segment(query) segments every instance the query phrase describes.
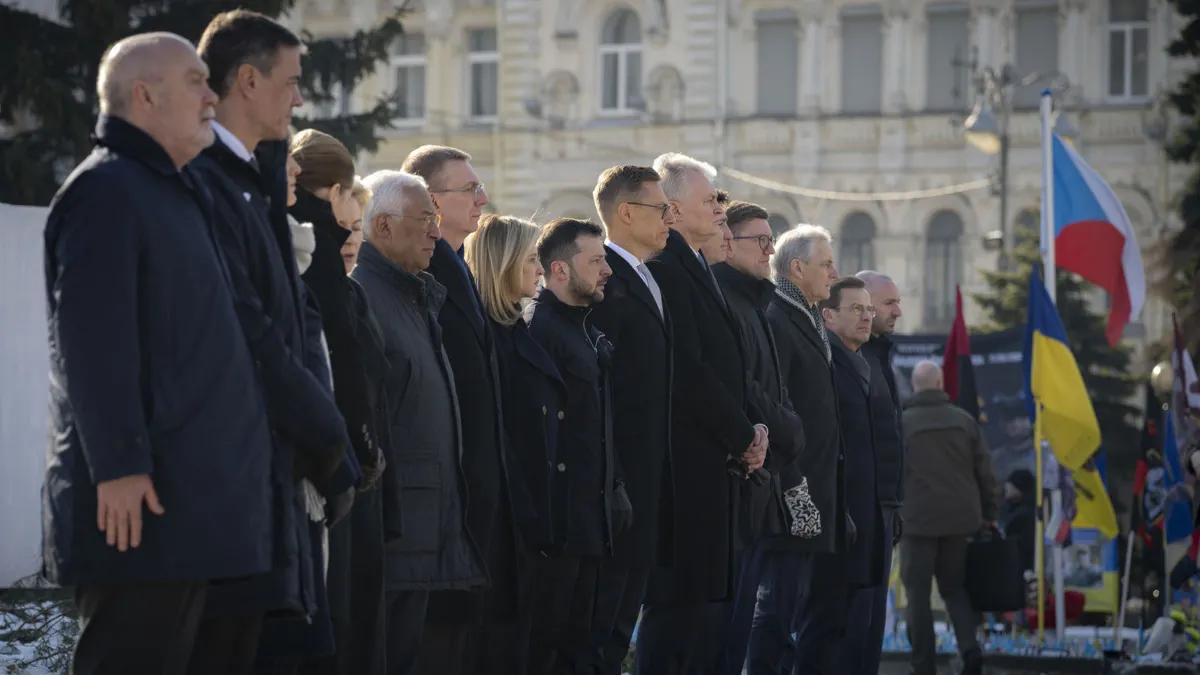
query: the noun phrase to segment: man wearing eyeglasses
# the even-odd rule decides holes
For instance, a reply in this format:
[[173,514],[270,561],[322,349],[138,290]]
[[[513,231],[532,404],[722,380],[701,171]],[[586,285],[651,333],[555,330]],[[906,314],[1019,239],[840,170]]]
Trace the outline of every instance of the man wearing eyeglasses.
[[483,588],[488,579],[483,558],[464,517],[467,499],[461,480],[467,462],[462,451],[463,435],[459,402],[445,348],[445,334],[436,321],[446,297],[446,289],[426,271],[440,237],[437,214],[423,179],[408,173],[384,170],[371,175],[362,182],[373,192],[363,218],[365,241],[353,277],[361,283],[378,324],[390,365],[384,381],[391,451],[383,482],[384,530],[389,533],[386,545],[385,584],[388,673],[408,675],[418,672],[459,673],[463,649],[450,649],[437,635],[427,640],[427,612],[432,594],[447,589]]
[[[431,596],[426,639],[445,641],[448,648],[465,651],[469,632],[476,633],[470,641],[481,649],[470,656],[489,674],[497,664],[512,664],[517,660],[510,650],[517,644],[517,548],[510,483],[514,476],[504,443],[498,368],[492,338],[476,282],[463,259],[463,241],[478,228],[478,220],[489,198],[465,151],[450,147],[427,145],[415,149],[404,162],[403,170],[426,179],[433,201],[441,215],[440,234],[427,271],[447,289],[447,301],[438,315],[459,398],[463,433],[463,463],[469,500],[467,507],[467,525],[486,560],[492,585],[484,592],[442,592]],[[465,671],[476,671],[469,658]]]
[[[713,270],[737,324],[748,377],[748,396],[754,419],[761,419],[770,430],[770,442],[765,468],[773,472],[794,462],[804,443],[801,419],[793,410],[781,375],[775,337],[765,313],[776,288],[770,280],[770,258],[775,252],[768,211],[755,204],[736,201],[726,204],[726,222],[730,235],[731,254],[725,263],[714,265]],[[738,589],[734,597],[723,653],[717,664],[720,673],[741,674],[745,658],[760,577],[758,540],[765,534],[782,534],[786,521],[781,498],[772,489],[777,480],[766,473],[760,472],[740,485],[738,536],[741,550],[738,562]]]
[[892,542],[885,540],[886,528],[877,475],[881,468],[877,445],[879,416],[874,414],[877,407],[892,408],[887,386],[878,368],[873,368],[861,351],[871,336],[871,327],[876,311],[865,283],[856,277],[845,277],[832,284],[829,298],[820,305],[823,319],[829,331],[835,384],[845,458],[844,470],[846,511],[854,525],[854,536],[847,552],[819,558],[818,578],[828,587],[836,589],[839,602],[830,605],[826,619],[842,629],[839,648],[841,659],[834,672],[855,675],[862,675],[863,656],[861,652],[851,654],[847,645],[866,641],[859,638],[868,632],[872,619],[871,612],[853,611],[857,599],[886,584],[889,570],[883,566]]
[[[865,283],[876,311],[872,323],[870,340],[859,349],[874,372],[880,376],[886,385],[887,399],[872,400],[873,430],[877,455],[876,473],[878,494],[883,509],[885,532],[884,569],[891,571],[892,548],[899,542],[904,527],[900,516],[904,495],[904,449],[899,398],[892,366],[893,344],[889,336],[895,331],[896,322],[902,315],[899,289],[891,278],[879,272],[867,270],[854,275]],[[887,586],[882,585],[856,596],[852,613],[871,626],[869,630],[848,637],[844,650],[848,660],[848,675],[878,673],[885,625]]]

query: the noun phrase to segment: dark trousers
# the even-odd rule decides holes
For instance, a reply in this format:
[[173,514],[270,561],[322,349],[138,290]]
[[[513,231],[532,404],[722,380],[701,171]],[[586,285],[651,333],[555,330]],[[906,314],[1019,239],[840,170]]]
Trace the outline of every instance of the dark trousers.
[[415,675],[420,655],[429,595],[427,591],[390,591],[386,593],[387,614],[386,663],[388,675]]
[[73,652],[71,672],[77,675],[185,675],[194,649],[208,585],[204,582],[81,586],[76,589],[75,597],[81,619],[81,630]]
[[967,536],[927,537],[904,534],[901,543],[901,578],[905,588],[907,600],[907,627],[912,649],[912,675],[933,675],[936,671],[936,637],[934,633],[931,603],[932,581],[935,577],[957,639],[960,652],[964,654],[979,648],[976,636],[978,617],[971,605],[965,587]]
[[741,675],[746,657],[761,576],[761,559],[764,552],[759,544],[740,552],[737,559],[737,588],[735,597],[728,605],[727,625],[724,631],[723,643],[717,661],[717,672],[721,675]]
[[651,603],[644,605],[636,645],[636,675],[707,675],[714,672],[728,605],[722,602],[675,602],[669,603]]
[[622,675],[621,666],[627,654],[638,620],[650,573],[650,568],[635,568],[604,562],[599,571],[590,645],[593,654],[599,654],[601,665],[598,672],[602,675]]
[[475,675],[526,675],[528,654],[528,633],[519,622],[491,622],[475,627],[470,631],[469,642],[469,657],[465,672]]
[[893,510],[884,508],[883,522],[884,530],[883,561],[884,583],[878,586],[856,589],[853,593],[843,651],[846,675],[877,675],[880,668],[883,638],[886,625],[886,605],[893,554],[892,540],[893,532]]
[[599,665],[599,656],[589,649],[600,565],[600,559],[567,555],[548,557],[538,554],[530,561],[531,575],[529,588],[531,608],[527,616],[529,641],[528,670],[529,675],[574,675],[594,672]]
[[234,675],[249,675],[253,673],[264,620],[263,613],[215,617],[202,620],[199,629],[188,672],[192,675],[206,675],[210,673],[226,673]]
[[834,563],[832,554],[827,561],[817,559],[828,554],[813,554],[789,551],[765,551],[762,557],[762,574],[752,626],[746,664],[749,675],[776,675],[784,672],[793,675],[842,675],[841,645],[845,634],[852,593],[851,588],[834,574],[826,574]]

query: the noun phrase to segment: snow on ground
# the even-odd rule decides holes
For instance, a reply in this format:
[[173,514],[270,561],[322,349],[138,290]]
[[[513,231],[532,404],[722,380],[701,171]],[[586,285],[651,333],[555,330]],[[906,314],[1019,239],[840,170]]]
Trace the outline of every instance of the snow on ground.
[[63,604],[51,601],[34,603],[7,603],[0,597],[0,673],[7,675],[58,675],[67,673],[70,647],[77,632],[77,622],[63,613]]

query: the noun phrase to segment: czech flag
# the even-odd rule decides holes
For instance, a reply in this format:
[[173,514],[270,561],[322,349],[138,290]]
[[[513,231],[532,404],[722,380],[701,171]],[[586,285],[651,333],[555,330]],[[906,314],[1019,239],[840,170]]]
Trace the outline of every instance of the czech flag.
[[1101,441],[1099,425],[1081,374],[1069,345],[1061,319],[1042,282],[1039,269],[1035,266],[1030,278],[1028,314],[1023,359],[1027,382],[1034,401],[1039,437],[1048,441],[1059,462],[1072,471],[1078,471],[1096,451]]
[[1117,197],[1109,186],[1080,156],[1072,147],[1055,134],[1053,138],[1053,166],[1055,261],[1057,266],[1074,273],[1106,290],[1111,297],[1111,309],[1106,336],[1111,347],[1117,344],[1126,324],[1140,313],[1145,299],[1146,286],[1142,259],[1131,222]]

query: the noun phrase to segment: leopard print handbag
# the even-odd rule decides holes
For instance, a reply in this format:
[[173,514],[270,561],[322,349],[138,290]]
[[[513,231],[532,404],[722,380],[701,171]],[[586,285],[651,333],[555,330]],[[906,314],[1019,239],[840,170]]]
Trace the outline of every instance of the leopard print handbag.
[[790,517],[790,535],[804,539],[813,539],[822,533],[820,514],[811,498],[806,478],[802,478],[799,484],[785,491],[784,498]]

